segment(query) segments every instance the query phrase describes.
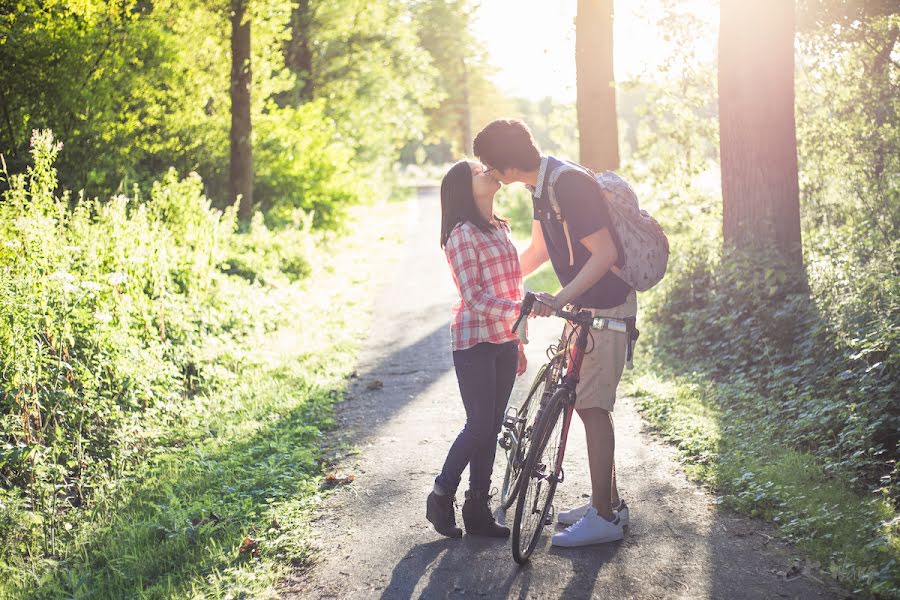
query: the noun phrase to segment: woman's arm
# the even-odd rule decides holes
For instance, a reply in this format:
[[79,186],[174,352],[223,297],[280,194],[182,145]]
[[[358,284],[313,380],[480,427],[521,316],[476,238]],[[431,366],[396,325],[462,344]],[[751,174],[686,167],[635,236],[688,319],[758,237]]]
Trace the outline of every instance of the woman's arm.
[[528,247],[524,250],[520,256],[520,263],[523,277],[526,277],[547,261],[549,257],[539,220],[533,220],[531,241]]
[[520,303],[510,300],[496,297],[485,290],[482,282],[477,253],[474,240],[463,227],[458,227],[451,232],[445,248],[445,252],[460,296],[466,306],[483,316],[495,319],[515,319],[518,314]]

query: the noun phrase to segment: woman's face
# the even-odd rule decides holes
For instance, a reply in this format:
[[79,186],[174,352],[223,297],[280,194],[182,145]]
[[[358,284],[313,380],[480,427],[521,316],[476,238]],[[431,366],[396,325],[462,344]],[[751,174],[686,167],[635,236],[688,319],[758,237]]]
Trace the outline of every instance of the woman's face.
[[496,179],[485,173],[485,167],[479,163],[475,162],[468,162],[472,173],[473,194],[477,198],[492,198],[501,185]]

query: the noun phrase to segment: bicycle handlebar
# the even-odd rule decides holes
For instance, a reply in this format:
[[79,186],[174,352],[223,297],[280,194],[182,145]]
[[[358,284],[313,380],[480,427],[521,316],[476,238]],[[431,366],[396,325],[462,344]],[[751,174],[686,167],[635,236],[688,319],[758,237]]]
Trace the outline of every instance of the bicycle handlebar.
[[[560,317],[577,324],[590,327],[593,319],[591,313],[587,311],[572,312],[561,309],[554,311],[554,315]],[[530,314],[534,304],[537,300],[535,295],[531,292],[527,292],[523,300],[519,315],[512,328],[511,333],[516,333],[521,321]]]
[[529,315],[536,299],[535,295],[531,292],[527,292],[522,302],[519,315],[512,328],[510,333],[516,333],[521,321]]
[[[554,311],[554,315],[565,319],[570,322],[590,328],[595,327],[595,319],[603,323],[598,329],[610,329],[627,335],[626,362],[628,368],[632,368],[632,361],[634,346],[640,331],[634,326],[634,319],[629,320],[611,319],[594,316],[588,311],[572,312],[560,309]],[[512,328],[511,333],[516,333],[523,319],[529,315],[537,298],[533,293],[527,292],[523,300],[518,317]],[[619,322],[618,326],[612,326],[612,322]],[[526,339],[521,335],[522,340],[527,343]]]

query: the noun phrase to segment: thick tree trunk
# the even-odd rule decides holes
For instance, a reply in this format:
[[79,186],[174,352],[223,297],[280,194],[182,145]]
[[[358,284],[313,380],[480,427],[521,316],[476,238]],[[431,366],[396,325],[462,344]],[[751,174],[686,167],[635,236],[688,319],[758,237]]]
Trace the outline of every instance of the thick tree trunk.
[[613,0],[578,0],[576,23],[576,52],[577,110],[580,141],[580,163],[598,172],[619,168],[618,136],[613,64]]
[[723,202],[723,230],[725,243],[736,248],[775,247],[793,264],[802,266],[797,152],[794,107],[794,3],[786,0],[721,0],[718,77],[721,167]]
[[246,220],[251,217],[253,202],[253,182],[250,99],[251,77],[250,51],[251,47],[251,24],[248,12],[248,0],[232,0],[231,4],[232,12],[231,16],[232,28],[231,46],[232,51],[231,88],[231,122],[230,192],[232,203],[240,196],[239,214],[240,218]]

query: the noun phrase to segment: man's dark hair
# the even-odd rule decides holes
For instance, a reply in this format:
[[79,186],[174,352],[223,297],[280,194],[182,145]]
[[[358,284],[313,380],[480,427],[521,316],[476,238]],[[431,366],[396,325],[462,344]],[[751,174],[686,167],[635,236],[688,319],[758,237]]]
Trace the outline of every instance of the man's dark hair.
[[492,168],[504,171],[510,168],[516,168],[523,171],[532,171],[538,169],[540,165],[540,153],[529,128],[523,121],[516,119],[499,119],[491,122],[478,133],[473,142],[473,149],[474,153],[482,163],[488,165]]

